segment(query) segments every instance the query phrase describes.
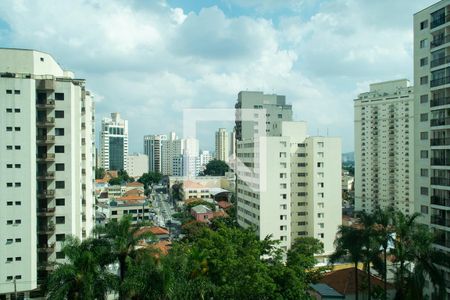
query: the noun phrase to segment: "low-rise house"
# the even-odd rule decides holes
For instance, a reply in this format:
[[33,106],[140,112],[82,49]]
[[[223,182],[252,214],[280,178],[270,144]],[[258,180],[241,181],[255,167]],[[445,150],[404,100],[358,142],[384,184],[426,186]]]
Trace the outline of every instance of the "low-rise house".
[[121,197],[125,192],[126,191],[126,187],[121,185],[109,185],[107,189],[108,193],[108,197],[114,199]]
[[214,214],[212,210],[208,207],[205,205],[198,205],[196,206],[191,208],[191,214],[195,219],[196,221],[203,222],[207,222],[212,219],[214,218]]
[[143,184],[139,182],[135,181],[133,182],[127,183],[125,187],[125,192],[127,192],[134,189],[141,190],[143,194],[144,192],[144,184]]
[[310,284],[310,289],[309,293],[314,299],[321,300],[341,299],[345,299],[345,296],[339,293],[335,290],[326,284],[322,283],[318,283],[316,284]]
[[124,215],[131,215],[133,224],[142,221],[149,221],[150,217],[149,213],[150,207],[150,202],[143,197],[128,196],[120,198],[106,202],[97,204],[97,211],[105,214],[106,218],[106,222],[113,221],[117,221],[121,219]]
[[152,234],[157,240],[165,240],[169,239],[170,235],[170,234],[169,230],[163,227],[157,226],[144,226],[139,229],[136,234],[139,235],[143,233],[147,233],[148,232]]

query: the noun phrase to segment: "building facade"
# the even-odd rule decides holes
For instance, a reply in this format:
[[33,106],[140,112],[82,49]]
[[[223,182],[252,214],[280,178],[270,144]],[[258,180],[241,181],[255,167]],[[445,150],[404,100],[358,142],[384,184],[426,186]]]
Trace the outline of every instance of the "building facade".
[[[416,211],[422,213],[421,221],[429,226],[437,235],[435,247],[446,252],[450,252],[450,103],[450,40],[448,36],[450,29],[450,0],[444,0],[432,5],[422,10],[414,15],[414,63],[415,125],[415,187],[414,191]],[[450,282],[450,269],[444,269],[446,282]],[[450,285],[447,285],[447,298],[450,299]]]
[[128,145],[128,121],[121,119],[120,114],[116,112],[117,113],[111,113],[111,118],[104,118],[102,121],[101,137],[100,138],[101,143],[100,154],[101,166],[106,170],[114,170],[118,171],[127,169]]
[[355,210],[370,212],[376,207],[394,207],[406,214],[412,214],[414,210],[414,192],[413,188],[414,182],[413,176],[414,172],[414,97],[413,88],[406,79],[371,84],[369,92],[361,93],[354,102],[355,154]]
[[144,138],[144,152],[148,157],[149,166],[148,168],[150,172],[155,172],[162,173],[162,143],[167,140],[167,135],[145,135]]
[[136,154],[128,155],[127,160],[127,168],[126,170],[129,176],[134,177],[139,177],[143,174],[148,172],[148,156],[144,154],[138,153],[134,153]]
[[225,128],[220,128],[215,134],[215,159],[220,160],[226,162],[228,162],[230,149],[229,148],[229,137],[228,133]]
[[181,140],[177,138],[175,133],[173,132],[169,134],[168,139],[162,141],[161,149],[162,173],[164,175],[173,175],[174,173],[173,167],[174,163],[174,159],[182,155],[183,151],[183,145]]
[[0,184],[2,191],[0,206],[0,252],[2,259],[0,263],[0,295],[13,293],[15,286],[20,296],[29,297],[29,291],[36,289],[54,268],[54,262],[63,262],[65,257],[62,251],[62,244],[66,236],[72,235],[82,239],[89,235],[94,225],[93,172],[95,152],[94,139],[94,105],[91,95],[85,88],[85,81],[74,77],[73,73],[63,70],[49,54],[33,50],[11,49],[0,49],[0,129],[1,133],[0,146]]
[[[317,238],[324,243],[325,256],[331,254],[334,250],[333,244],[338,227],[341,223],[341,143],[339,138],[329,137],[308,137],[306,131],[306,122],[292,122],[292,111],[287,111],[291,107],[286,105],[284,96],[270,95],[270,99],[280,100],[278,108],[269,106],[270,110],[264,109],[265,97],[259,97],[261,103],[254,100],[255,92],[240,92],[237,107],[254,107],[253,115],[258,119],[261,115],[268,118],[264,125],[270,126],[264,133],[254,132],[258,127],[254,125],[252,133],[248,120],[247,125],[237,124],[237,134],[240,138],[237,143],[237,222],[244,227],[254,227],[261,239],[269,235],[280,242],[280,248],[288,250],[296,238],[307,236]],[[251,106],[246,103],[246,93],[250,95]]]

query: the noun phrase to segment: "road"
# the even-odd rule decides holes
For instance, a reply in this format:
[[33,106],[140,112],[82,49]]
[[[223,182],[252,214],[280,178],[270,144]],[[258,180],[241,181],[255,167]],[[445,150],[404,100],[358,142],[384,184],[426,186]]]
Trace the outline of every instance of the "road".
[[152,204],[155,211],[155,215],[153,218],[154,224],[161,226],[166,227],[173,222],[172,216],[175,212],[174,208],[169,201],[169,197],[167,194],[154,192],[151,194]]

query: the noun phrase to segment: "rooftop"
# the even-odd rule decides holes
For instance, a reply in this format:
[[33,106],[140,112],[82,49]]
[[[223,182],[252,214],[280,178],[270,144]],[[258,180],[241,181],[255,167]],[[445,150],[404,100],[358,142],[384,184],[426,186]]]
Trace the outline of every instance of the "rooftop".
[[210,208],[204,205],[198,205],[194,207],[192,207],[192,211],[193,211],[198,214],[210,213],[213,211]]

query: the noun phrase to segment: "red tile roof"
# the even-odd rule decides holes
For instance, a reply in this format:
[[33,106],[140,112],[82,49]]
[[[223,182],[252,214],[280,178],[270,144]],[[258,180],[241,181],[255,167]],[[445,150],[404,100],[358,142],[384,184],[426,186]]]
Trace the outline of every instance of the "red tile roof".
[[169,233],[169,231],[165,228],[157,226],[150,226],[152,227],[147,226],[139,229],[136,233],[136,235],[138,235],[149,232],[153,234],[154,235],[168,235]]
[[220,201],[216,203],[219,205],[218,206],[223,209],[226,209],[232,206],[232,204],[226,201]]
[[121,197],[116,200],[123,201],[136,201],[143,200],[147,199],[143,196],[133,195],[128,195]]
[[191,181],[192,180],[187,180],[183,182],[183,189],[194,189],[205,188],[205,186],[199,183]]
[[131,182],[126,185],[128,187],[144,187],[144,184],[143,184],[139,182],[135,181],[136,182]]

